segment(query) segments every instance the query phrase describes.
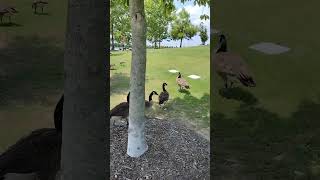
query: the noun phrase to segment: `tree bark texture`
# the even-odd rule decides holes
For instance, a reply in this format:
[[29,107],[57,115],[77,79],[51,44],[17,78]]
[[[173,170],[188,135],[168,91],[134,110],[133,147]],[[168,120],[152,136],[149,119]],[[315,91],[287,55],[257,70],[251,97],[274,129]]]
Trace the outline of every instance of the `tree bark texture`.
[[108,24],[109,18],[106,10],[108,1],[98,0],[69,0],[68,5],[67,25],[65,46],[64,69],[65,79],[64,90],[65,96],[63,118],[63,129],[61,167],[61,180],[106,180],[106,169],[109,168],[107,164],[106,158],[107,152],[106,147],[108,136],[107,130],[109,123],[108,119],[109,95],[109,74],[107,56],[110,47],[107,47],[110,37],[108,37]]
[[145,136],[145,83],[146,61],[146,24],[144,8],[144,0],[130,0],[129,4],[130,8],[131,19],[132,35],[132,62],[131,66],[130,87],[129,124],[128,133],[128,137],[127,154],[132,157],[139,157],[147,151],[148,147],[146,143]]

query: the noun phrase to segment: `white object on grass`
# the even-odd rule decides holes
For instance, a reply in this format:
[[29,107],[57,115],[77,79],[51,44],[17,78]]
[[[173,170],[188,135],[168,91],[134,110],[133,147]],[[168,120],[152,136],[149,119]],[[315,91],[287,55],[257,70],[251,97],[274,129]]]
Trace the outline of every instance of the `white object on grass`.
[[171,70],[167,70],[171,73],[175,73],[179,72],[179,71],[173,69]]
[[252,49],[262,52],[266,54],[272,55],[284,53],[290,50],[290,48],[283,46],[281,46],[277,44],[269,42],[262,42],[260,43],[259,43],[249,46],[250,49]]
[[194,75],[189,75],[188,77],[192,79],[200,79],[200,76]]

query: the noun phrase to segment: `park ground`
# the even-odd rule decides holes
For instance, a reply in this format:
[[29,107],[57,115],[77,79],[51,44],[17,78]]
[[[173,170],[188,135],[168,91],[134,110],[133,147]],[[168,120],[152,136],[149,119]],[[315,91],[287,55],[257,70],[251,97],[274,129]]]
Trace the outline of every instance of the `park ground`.
[[[16,16],[12,17],[13,25],[5,24],[0,25],[0,130],[0,152],[4,151],[21,137],[27,135],[34,129],[48,127],[53,127],[53,112],[56,104],[63,92],[63,63],[66,20],[66,2],[62,0],[51,1],[46,14],[40,15],[34,15],[30,2],[14,0],[7,0],[3,2],[13,4],[19,12]],[[181,49],[172,49],[148,50],[148,59],[146,93],[149,94],[153,89],[160,93],[162,82],[167,81],[171,99],[164,110],[155,108],[148,116],[152,118],[160,118],[147,125],[153,127],[160,127],[160,129],[149,129],[147,130],[161,133],[161,128],[169,133],[168,143],[172,143],[177,135],[182,141],[177,144],[187,148],[181,151],[181,158],[189,154],[186,150],[190,147],[196,152],[203,151],[203,153],[193,157],[188,155],[190,161],[194,160],[200,163],[188,167],[199,173],[185,174],[185,176],[192,175],[202,175],[208,178],[209,168],[209,141],[188,129],[196,128],[198,132],[208,138],[209,134],[209,46],[200,47]],[[123,67],[116,63],[117,70],[111,72],[111,108],[118,102],[124,101],[128,90],[130,58],[130,52],[113,53],[111,64],[117,61],[126,61]],[[190,93],[179,93],[175,80],[176,75],[167,71],[172,68],[178,69],[191,85]],[[122,126],[117,126],[114,130],[121,129],[112,135],[125,138],[126,133]],[[201,80],[192,80],[186,76],[192,74],[201,75]],[[169,144],[163,144],[159,138],[166,138],[166,134],[157,137],[161,145],[173,150]],[[151,149],[148,159],[154,157],[159,149]],[[188,122],[170,126],[168,119],[173,119],[172,123],[181,122]],[[172,165],[175,159],[173,151],[171,158],[167,162]],[[114,160],[118,162],[124,158],[125,152]],[[162,121],[167,126],[153,126],[156,122],[160,125]],[[173,173],[179,174],[183,169],[178,170]],[[126,146],[121,144],[122,152]],[[164,171],[167,164],[162,163]],[[176,130],[182,133],[175,134]],[[182,163],[181,166],[172,166],[182,168]],[[171,65],[167,66],[168,61]],[[155,146],[162,149],[163,147]]]
[[[214,17],[215,21],[214,28],[220,30],[226,34],[230,50],[241,54],[247,61],[257,83],[257,87],[251,88],[238,87],[228,91],[220,91],[224,84],[219,77],[214,74],[212,81],[214,84],[211,96],[214,151],[214,175],[215,179],[320,179],[320,143],[319,139],[320,131],[319,115],[320,105],[320,78],[318,70],[320,66],[318,51],[320,47],[317,36],[320,29],[318,21],[319,13],[316,8],[320,5],[319,1],[312,1],[306,2],[285,0],[280,2],[275,0],[263,1],[246,0],[244,1],[220,1],[215,3]],[[267,55],[247,48],[258,42],[273,42],[291,48],[289,52],[277,55]]]
[[[54,108],[63,91],[63,51],[65,34],[66,18],[66,1],[60,0],[50,2],[49,9],[45,10],[48,14],[38,15],[34,15],[31,6],[31,1],[5,0],[0,3],[14,5],[20,13],[12,17],[13,25],[4,24],[0,25],[0,123],[0,152],[2,152],[9,146],[22,136],[27,135],[32,130],[45,127],[53,127],[53,114]],[[8,21],[5,17],[3,21]]]
[[[154,90],[159,94],[162,92],[162,83],[166,82],[168,85],[166,88],[170,95],[170,99],[164,108],[166,109],[161,109],[158,104],[158,96],[152,96],[155,103],[152,111],[147,112],[150,117],[154,117],[166,119],[172,119],[181,120],[194,128],[209,139],[209,132],[210,120],[209,116],[210,86],[210,60],[209,46],[201,46],[197,47],[180,48],[158,49],[147,49],[147,56],[146,83],[145,97],[147,100],[150,93]],[[110,89],[111,87],[110,105],[110,109],[121,102],[126,101],[126,97],[129,89],[131,57],[131,51],[120,51],[118,52],[113,52],[111,56],[111,60],[110,64],[114,64],[115,70],[111,70],[110,74],[111,78]],[[180,92],[176,81],[177,73],[171,73],[167,70],[174,70],[172,69],[180,71],[182,75],[188,82],[191,86],[191,90]],[[187,76],[192,75],[192,74],[200,76],[200,79],[192,79]],[[121,62],[125,62],[124,64],[120,65]]]

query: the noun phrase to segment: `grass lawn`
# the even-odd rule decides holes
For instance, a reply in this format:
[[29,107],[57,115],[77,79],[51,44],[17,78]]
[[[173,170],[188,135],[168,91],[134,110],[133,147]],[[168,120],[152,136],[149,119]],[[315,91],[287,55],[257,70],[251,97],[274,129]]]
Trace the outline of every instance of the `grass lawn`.
[[[162,91],[162,83],[165,82],[168,84],[167,89],[170,95],[170,101],[167,105],[167,110],[161,110],[156,104],[154,114],[156,116],[162,116],[173,119],[182,119],[187,120],[198,127],[209,127],[209,95],[210,89],[209,46],[197,47],[166,49],[147,49],[147,56],[146,89],[146,100],[153,89],[160,94]],[[130,50],[125,52],[114,52],[111,56],[111,64],[116,64],[116,70],[111,70],[111,94],[110,103],[112,108],[117,104],[126,100],[126,96],[129,89],[130,74],[131,54]],[[176,83],[177,74],[171,73],[167,70],[175,69],[181,72],[183,77],[191,84],[190,94],[182,93],[178,91],[178,86]],[[192,74],[200,76],[202,78],[196,80],[186,77]],[[126,62],[124,66],[119,65],[121,61]],[[158,96],[154,96],[156,102],[158,102]]]
[[[247,61],[254,75],[257,84],[257,88],[249,88],[233,89],[235,93],[242,94],[258,101],[256,105],[249,105],[238,100],[226,99],[219,95],[219,89],[224,86],[220,78],[214,74],[212,81],[215,85],[212,91],[213,101],[213,123],[216,140],[215,149],[217,164],[216,176],[222,177],[230,167],[222,165],[228,159],[238,166],[233,171],[238,178],[251,179],[274,179],[319,178],[320,172],[319,150],[320,142],[314,137],[319,137],[320,129],[318,114],[320,107],[320,74],[318,70],[320,66],[318,51],[320,44],[317,37],[320,27],[318,20],[320,13],[316,10],[320,3],[314,0],[306,2],[285,0],[281,1],[272,0],[266,1],[243,0],[245,1],[219,1],[215,3],[214,28],[225,32],[230,50],[241,54]],[[248,49],[248,46],[262,41],[278,43],[292,49],[287,53],[276,55],[268,55]]]
[[[32,1],[8,0],[1,0],[1,4],[8,4],[16,7],[19,13],[12,17],[12,22],[16,24],[14,26],[0,25],[0,124],[0,152],[3,152],[6,148],[24,135],[28,134],[32,130],[39,128],[53,127],[53,110],[63,91],[63,47],[65,35],[66,17],[66,8],[67,2],[62,0],[49,1],[48,9],[44,9],[47,15],[34,15],[31,6]],[[8,19],[4,18],[5,22]]]

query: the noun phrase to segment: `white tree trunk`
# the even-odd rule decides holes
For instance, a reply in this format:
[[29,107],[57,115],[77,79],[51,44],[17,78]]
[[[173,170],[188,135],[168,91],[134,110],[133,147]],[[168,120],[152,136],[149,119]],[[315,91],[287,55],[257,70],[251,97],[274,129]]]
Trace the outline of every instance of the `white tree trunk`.
[[130,89],[130,100],[128,137],[127,154],[132,157],[139,157],[147,151],[148,147],[146,143],[145,136],[145,83],[146,61],[146,26],[144,8],[144,0],[130,0],[129,4],[130,6],[131,21],[132,33],[132,62],[131,66]]
[[106,113],[108,106],[108,75],[109,71],[106,66],[107,52],[105,47],[108,43],[107,39],[107,24],[106,11],[106,4],[100,0],[69,0],[68,9],[64,64],[65,75],[64,90],[65,96],[63,118],[62,146],[61,161],[61,180],[102,180],[106,179],[106,173],[107,163],[105,159],[106,151],[107,135],[106,131],[108,127],[107,122],[108,117]]

